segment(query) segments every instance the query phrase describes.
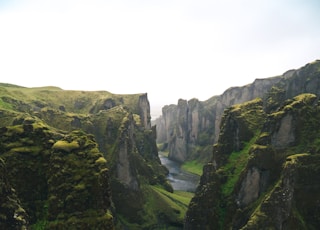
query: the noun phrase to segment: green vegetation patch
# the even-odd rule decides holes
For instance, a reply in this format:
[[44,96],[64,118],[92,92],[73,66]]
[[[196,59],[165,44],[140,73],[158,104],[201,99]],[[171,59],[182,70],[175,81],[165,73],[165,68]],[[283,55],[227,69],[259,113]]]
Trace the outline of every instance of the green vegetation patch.
[[144,229],[182,229],[185,216],[188,206],[194,194],[192,193],[180,191],[171,193],[160,187],[156,186],[151,186],[147,185],[142,188],[144,196],[146,200],[139,214],[141,216],[142,220],[139,224],[135,223],[129,223],[124,216],[118,216],[121,223],[129,229],[137,230]]
[[176,191],[173,193],[167,191],[161,188],[156,186],[152,186],[153,189],[162,194],[166,196],[170,199],[176,203],[182,204],[187,207],[189,204],[191,200],[194,195],[194,193],[183,191]]
[[286,158],[286,164],[292,164],[296,163],[299,157],[307,156],[311,155],[307,153],[300,153],[302,154],[297,154],[291,155]]
[[153,198],[154,206],[152,205],[150,206],[154,209],[155,208],[165,215],[170,221],[175,222],[179,222],[182,224],[189,204],[191,199],[188,198],[174,193],[171,193],[161,188],[155,186],[151,186],[152,191],[153,189],[153,195],[152,193]]
[[0,99],[0,108],[11,110],[12,109],[12,105],[9,103],[3,101],[1,97]]
[[182,166],[181,165],[182,170],[195,174],[201,176],[203,171],[203,166],[205,166],[201,163],[195,160],[191,160],[193,161],[188,161],[184,162]]
[[56,142],[52,147],[54,149],[58,150],[62,150],[66,152],[70,152],[75,149],[78,149],[80,147],[78,142],[77,141],[67,142],[69,141],[60,140]]
[[10,151],[15,153],[26,154],[38,155],[42,149],[42,147],[40,146],[23,146],[19,147],[16,147],[11,149]]
[[226,196],[228,196],[232,193],[233,189],[239,178],[241,173],[245,167],[248,161],[249,157],[249,150],[256,140],[259,135],[255,135],[248,143],[245,143],[245,147],[240,151],[236,152],[232,152],[229,157],[228,160],[227,164],[221,167],[218,171],[220,173],[227,176],[228,178],[225,184],[222,185],[222,194]]
[[104,157],[100,157],[94,162],[97,164],[106,164],[107,162],[105,158]]

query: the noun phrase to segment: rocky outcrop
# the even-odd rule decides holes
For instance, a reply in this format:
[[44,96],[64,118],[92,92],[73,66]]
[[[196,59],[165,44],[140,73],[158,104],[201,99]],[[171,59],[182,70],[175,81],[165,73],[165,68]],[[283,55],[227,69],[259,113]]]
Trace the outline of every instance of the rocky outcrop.
[[150,106],[149,101],[147,97],[147,94],[143,94],[140,96],[139,97],[138,105],[139,109],[139,113],[142,124],[145,129],[151,129],[151,123]]
[[[25,158],[26,162],[32,162],[36,172],[30,173],[21,166],[10,164],[14,161],[7,161],[10,171],[26,173],[35,178],[38,172],[40,178],[29,183],[30,187],[25,185],[23,177],[18,177],[20,181],[15,180],[15,185],[19,185],[19,191],[29,192],[34,187],[38,188],[28,205],[33,205],[36,199],[37,207],[24,206],[25,198],[21,198],[23,206],[26,210],[36,210],[30,213],[29,224],[38,226],[42,224],[53,229],[62,229],[66,224],[71,226],[72,216],[76,219],[73,226],[78,229],[101,229],[112,228],[113,221],[118,228],[142,225],[146,228],[157,225],[159,221],[167,225],[166,220],[182,226],[183,221],[179,215],[170,215],[174,210],[169,204],[165,204],[161,212],[152,205],[148,205],[149,197],[145,195],[154,186],[165,191],[174,191],[166,178],[168,171],[161,163],[158,154],[155,127],[151,127],[150,116],[150,107],[147,94],[117,95],[102,91],[65,91],[57,88],[47,87],[33,89],[14,86],[7,87],[0,84],[0,122],[7,127],[24,124],[32,137],[19,135],[9,138],[6,142],[15,142],[7,145],[15,146],[16,142],[22,142],[34,138],[39,140],[35,146],[24,148],[20,151],[40,149],[43,154],[39,154],[40,159],[34,163],[33,159]],[[41,131],[31,127],[33,123],[42,124],[50,131]],[[86,227],[89,219],[93,221],[92,227]],[[98,153],[103,155],[94,159]],[[96,198],[87,197],[88,193]],[[43,197],[39,198],[40,190]],[[86,149],[90,153],[83,153]],[[18,192],[18,199],[22,195]],[[161,197],[160,202],[165,198]]]
[[188,134],[188,126],[189,110],[187,101],[183,100],[179,100],[176,112],[178,118],[176,126],[168,147],[169,147],[169,158],[182,162],[186,159],[187,155],[187,140],[189,139]]
[[116,172],[116,176],[121,183],[122,183],[130,189],[134,190],[138,190],[140,188],[139,187],[136,170],[133,166],[132,164],[131,153],[135,151],[134,150],[135,146],[133,137],[134,129],[133,117],[132,114],[124,118],[125,120],[123,126],[121,130],[119,148],[117,159]]
[[[320,113],[318,97],[313,94],[301,94],[282,103],[278,110],[268,114],[263,111],[265,107],[261,99],[232,107],[226,110],[222,120],[219,141],[214,147],[212,161],[206,165],[195,195],[190,204],[186,217],[185,229],[204,229],[208,228],[221,229],[313,229],[319,226],[318,210],[320,198],[317,192],[319,188],[317,184],[319,172],[318,164],[320,153],[318,146]],[[307,209],[313,210],[316,214],[311,216]],[[306,197],[312,197],[312,202]],[[301,179],[307,175],[308,179]]]
[[180,99],[177,106],[175,105],[171,105],[163,107],[162,112],[162,116],[155,121],[155,124],[157,128],[157,143],[165,143],[169,151],[169,158],[183,163],[191,154],[193,146],[206,143],[210,138],[210,129],[213,124],[210,118],[210,113],[199,100],[193,99],[188,101]]

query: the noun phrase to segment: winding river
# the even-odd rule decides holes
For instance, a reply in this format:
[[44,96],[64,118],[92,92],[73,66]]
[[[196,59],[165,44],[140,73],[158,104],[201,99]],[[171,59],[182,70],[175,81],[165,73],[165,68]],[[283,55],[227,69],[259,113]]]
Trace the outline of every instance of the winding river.
[[195,192],[196,188],[198,185],[200,178],[199,176],[185,171],[181,169],[181,165],[177,162],[171,160],[161,152],[159,152],[159,157],[161,161],[162,164],[169,170],[169,174],[167,178],[170,182],[174,190],[178,190],[191,192]]

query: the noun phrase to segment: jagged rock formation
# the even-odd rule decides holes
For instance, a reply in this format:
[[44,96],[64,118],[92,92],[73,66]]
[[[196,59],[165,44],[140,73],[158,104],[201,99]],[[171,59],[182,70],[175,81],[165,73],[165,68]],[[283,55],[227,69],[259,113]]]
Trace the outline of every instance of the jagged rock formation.
[[316,229],[320,226],[319,211],[320,197],[318,191],[320,149],[319,145],[320,135],[320,105],[319,101],[320,79],[320,60],[307,65],[296,71],[292,71],[273,86],[263,99],[258,99],[245,103],[232,106],[225,111],[221,121],[219,141],[214,145],[212,159],[204,168],[200,183],[195,195],[191,202],[186,216],[185,229]]
[[68,226],[77,229],[109,229],[135,226],[140,225],[146,228],[157,225],[159,220],[163,226],[169,222],[182,226],[183,220],[178,213],[173,215],[165,214],[172,211],[173,207],[167,206],[160,213],[154,205],[148,205],[149,197],[145,195],[146,191],[157,196],[152,186],[172,192],[172,188],[166,179],[167,169],[161,165],[157,149],[155,128],[151,127],[149,102],[146,94],[124,95],[116,95],[102,91],[67,91],[54,87],[28,88],[0,83],[0,112],[1,132],[0,157],[4,159],[7,166],[10,185],[17,191],[17,205],[21,201],[21,206],[27,213],[25,223],[34,227],[45,226],[51,229],[62,229]]

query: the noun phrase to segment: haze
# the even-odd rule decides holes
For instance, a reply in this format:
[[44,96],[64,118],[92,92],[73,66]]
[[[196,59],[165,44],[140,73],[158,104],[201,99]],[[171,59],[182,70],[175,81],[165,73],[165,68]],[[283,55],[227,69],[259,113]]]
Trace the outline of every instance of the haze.
[[112,1],[92,0],[88,1],[74,0],[37,1],[33,0],[0,0],[0,82],[10,83],[30,87],[46,86],[50,85],[73,90],[103,90],[120,94],[143,93],[147,92],[151,106],[153,118],[159,115],[161,107],[167,104],[176,104],[179,98],[205,100],[222,92],[232,86],[241,86],[252,82],[256,79],[279,75],[290,69],[300,67],[319,58],[320,50],[320,3],[316,0],[244,0],[240,1],[222,0],[196,0],[126,1],[116,0]]

